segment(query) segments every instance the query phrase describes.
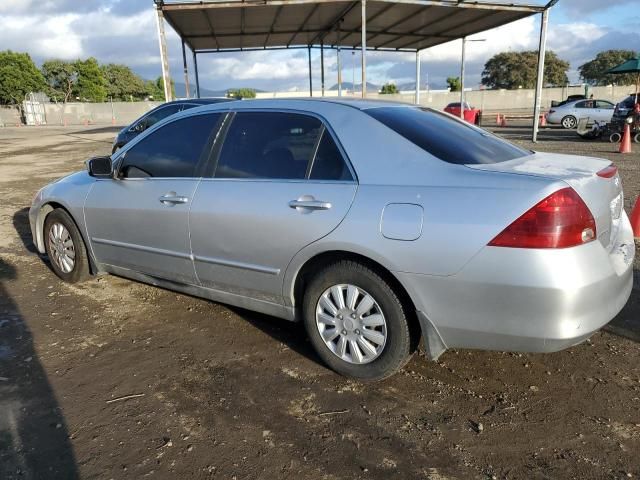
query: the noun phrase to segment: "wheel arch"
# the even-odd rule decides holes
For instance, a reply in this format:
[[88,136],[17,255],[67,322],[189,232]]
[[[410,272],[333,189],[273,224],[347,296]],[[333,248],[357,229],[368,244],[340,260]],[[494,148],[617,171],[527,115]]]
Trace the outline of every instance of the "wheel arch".
[[99,269],[94,259],[85,234],[83,230],[78,223],[71,211],[61,203],[54,201],[48,201],[40,207],[36,220],[36,247],[40,253],[44,253],[45,249],[44,244],[44,224],[48,215],[55,210],[60,209],[64,210],[67,213],[74,223],[83,240],[89,262],[90,272],[93,275],[99,273]]
[[315,272],[324,265],[344,260],[350,260],[363,264],[378,274],[391,286],[398,296],[404,307],[409,323],[412,341],[412,350],[416,349],[420,339],[421,327],[418,317],[417,309],[406,288],[390,270],[379,262],[365,255],[345,250],[331,250],[318,253],[306,260],[297,271],[293,283],[292,297],[296,320],[300,320],[302,314],[301,310],[305,288]]

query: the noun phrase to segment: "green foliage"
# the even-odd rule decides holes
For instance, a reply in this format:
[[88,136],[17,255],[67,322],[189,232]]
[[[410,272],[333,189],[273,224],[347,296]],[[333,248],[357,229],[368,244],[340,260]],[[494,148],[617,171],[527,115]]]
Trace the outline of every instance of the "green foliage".
[[0,52],[0,104],[17,104],[23,101],[27,93],[42,91],[47,87],[41,73],[37,68],[28,54],[13,52],[10,50]]
[[461,91],[461,82],[460,77],[447,77],[446,81],[451,92]]
[[380,94],[397,94],[399,91],[397,87],[394,83],[388,82],[390,83],[386,83],[381,87]]
[[[154,81],[145,81],[145,89],[147,96],[154,100],[159,101],[165,101],[164,85],[164,81],[162,75]],[[175,98],[175,84],[173,80],[171,80],[171,86],[172,98]]]
[[41,70],[47,85],[47,93],[54,101],[61,101],[65,103],[70,99],[77,84],[77,72],[73,63],[67,62],[60,60],[49,60],[43,63]]
[[631,50],[609,50],[598,53],[594,59],[582,65],[578,69],[582,79],[587,83],[594,85],[608,85],[612,84],[625,85],[630,85],[635,84],[637,75],[633,74],[624,74],[614,75],[605,73],[607,70],[625,62],[625,61],[636,57],[636,53]]
[[111,97],[112,100],[117,101],[142,100],[147,96],[147,92],[144,81],[127,66],[118,64],[108,64],[101,67],[102,73],[106,83],[107,93],[107,97]]
[[256,90],[249,88],[239,88],[237,89],[231,89],[227,91],[227,97],[230,98],[240,99],[247,98],[256,98]]
[[77,74],[77,83],[73,94],[82,101],[99,102],[105,101],[107,96],[107,84],[102,71],[96,59],[92,57],[85,60],[78,60],[74,63],[74,67]]
[[[482,84],[493,89],[501,89],[534,88],[536,83],[538,51],[523,51],[521,52],[504,52],[496,54],[486,62],[482,75]],[[568,83],[567,72],[569,68],[569,62],[562,60],[552,51],[547,51],[545,57],[544,86],[560,86]]]

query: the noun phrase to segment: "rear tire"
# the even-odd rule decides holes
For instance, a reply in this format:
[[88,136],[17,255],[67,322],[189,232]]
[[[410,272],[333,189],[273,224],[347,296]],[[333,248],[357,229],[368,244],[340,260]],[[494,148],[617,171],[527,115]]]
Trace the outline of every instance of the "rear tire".
[[409,324],[404,307],[395,291],[379,274],[359,262],[343,260],[329,265],[317,273],[307,286],[303,301],[303,319],[306,331],[314,348],[323,361],[334,371],[344,376],[367,381],[381,380],[400,370],[409,361],[412,345]]
[[77,283],[87,280],[90,275],[88,256],[83,239],[75,223],[71,217],[65,210],[58,208],[49,213],[45,220],[43,234],[45,249],[54,273],[63,280],[70,283]]
[[622,137],[621,134],[616,132],[617,133],[612,133],[609,138],[609,142],[612,143],[618,143],[620,142]]
[[640,143],[640,133],[637,133],[634,137],[634,142],[636,143]]
[[561,123],[564,129],[572,129],[576,128],[577,124],[577,118],[571,115],[566,115],[561,121]]

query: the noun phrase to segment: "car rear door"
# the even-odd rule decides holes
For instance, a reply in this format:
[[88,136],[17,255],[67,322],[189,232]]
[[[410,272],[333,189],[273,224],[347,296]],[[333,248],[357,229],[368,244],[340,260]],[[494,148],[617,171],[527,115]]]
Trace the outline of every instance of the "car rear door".
[[222,113],[207,113],[180,118],[169,122],[150,132],[127,148],[116,160],[117,178],[97,180],[86,199],[84,211],[91,244],[96,260],[100,263],[185,283],[196,283],[190,248],[188,224],[188,212],[205,163],[209,155],[212,139],[219,125]]
[[346,158],[326,125],[317,117],[301,113],[272,111],[242,111],[234,114],[215,160],[215,170],[211,178],[203,178],[194,199],[190,214],[191,244],[197,276],[202,286],[277,304],[282,304],[282,287],[285,270],[292,257],[305,246],[330,233],[344,218],[353,200],[357,187],[354,174]]

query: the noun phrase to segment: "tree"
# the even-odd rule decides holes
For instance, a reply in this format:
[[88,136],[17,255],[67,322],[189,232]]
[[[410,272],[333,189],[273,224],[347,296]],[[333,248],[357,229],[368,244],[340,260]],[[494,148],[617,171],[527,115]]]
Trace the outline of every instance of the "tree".
[[86,60],[78,60],[73,64],[77,75],[77,83],[73,93],[82,101],[101,102],[106,101],[107,91],[107,85],[102,71],[96,59],[91,57]]
[[43,76],[27,53],[19,53],[9,50],[0,52],[0,104],[20,104],[24,99],[26,94],[30,92],[36,92],[44,90],[46,86]]
[[144,81],[127,66],[118,64],[108,64],[101,67],[103,76],[106,82],[107,96],[115,100],[129,101],[132,98],[136,100],[144,99],[147,93]]
[[628,74],[614,75],[604,73],[609,69],[623,63],[627,60],[636,57],[636,53],[631,50],[607,50],[597,54],[594,59],[582,65],[578,68],[581,78],[587,83],[594,85],[607,85],[611,84],[626,85],[631,85],[636,83],[636,74]]
[[461,82],[459,77],[447,77],[446,81],[451,92],[461,91]]
[[[164,82],[162,75],[154,81],[145,81],[145,88],[147,96],[152,99],[158,101],[165,101]],[[172,97],[175,98],[175,84],[173,80],[171,80],[171,89]]]
[[389,82],[390,83],[386,83],[381,87],[380,92],[380,94],[395,94],[399,93],[398,89],[395,83]]
[[[482,75],[482,84],[494,89],[501,89],[534,88],[536,83],[538,56],[538,51],[524,51],[520,52],[504,52],[496,54],[486,62]],[[561,59],[552,51],[547,51],[545,57],[545,69],[543,85],[559,86],[568,83],[567,72],[569,68],[569,63]]]
[[227,91],[227,97],[230,98],[240,99],[247,98],[256,98],[256,90],[249,88],[239,88],[237,89],[231,89]]
[[67,103],[77,85],[78,75],[75,67],[73,63],[67,62],[60,60],[49,60],[43,63],[41,70],[48,88],[48,95],[55,100],[61,100],[65,103]]

